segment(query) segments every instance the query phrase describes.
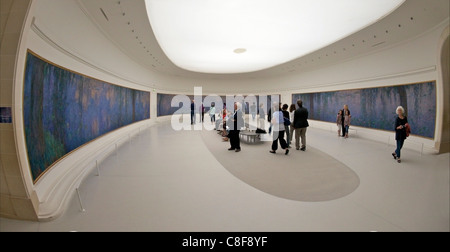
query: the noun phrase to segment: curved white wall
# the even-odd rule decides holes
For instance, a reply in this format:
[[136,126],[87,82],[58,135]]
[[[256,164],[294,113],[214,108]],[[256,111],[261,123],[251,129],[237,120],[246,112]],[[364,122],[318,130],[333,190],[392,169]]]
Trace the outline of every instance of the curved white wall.
[[[97,164],[114,151],[119,146],[130,139],[141,130],[152,125],[156,109],[152,108],[150,120],[145,120],[119,129],[109,133],[76,150],[59,161],[51,168],[34,185],[31,176],[26,151],[23,123],[23,82],[27,49],[31,50],[51,62],[79,73],[107,82],[139,90],[150,91],[148,75],[145,70],[122,53],[110,42],[98,34],[97,30],[87,19],[79,8],[76,1],[43,1],[33,1],[26,22],[18,54],[15,76],[16,81],[14,87],[14,114],[17,150],[23,179],[29,194],[36,194],[39,201],[37,207],[39,220],[50,220],[57,217],[63,212],[71,197],[75,196],[75,190],[89,171],[95,168]],[[156,98],[152,92],[151,102],[155,103]],[[136,76],[142,81],[138,81],[131,76]]]
[[[55,188],[60,185],[57,180],[74,169],[71,162],[93,152],[100,150],[110,150],[110,146],[135,133],[139,128],[151,126],[156,120],[156,92],[192,94],[195,86],[202,86],[204,94],[237,94],[281,94],[282,101],[289,103],[293,93],[326,91],[405,84],[433,80],[437,80],[437,93],[442,92],[442,85],[438,70],[440,50],[439,46],[443,31],[448,27],[448,20],[419,36],[389,47],[380,49],[336,64],[324,65],[319,68],[270,78],[252,79],[190,79],[161,74],[145,68],[132,60],[112,42],[108,40],[90,20],[75,0],[41,0],[33,2],[28,16],[19,51],[14,94],[15,118],[20,121],[22,117],[22,108],[23,80],[26,50],[30,49],[51,62],[80,73],[111,83],[151,92],[151,119],[139,125],[131,126],[102,138],[72,154],[61,164],[49,171],[46,176],[34,186],[30,178],[24,175],[29,192],[36,191],[39,196],[41,219],[52,218],[60,214],[71,192],[62,191],[55,201],[50,198],[55,196]],[[16,140],[23,174],[29,174],[23,132],[23,122],[16,125]],[[389,140],[391,133],[361,128],[358,135]],[[85,170],[81,170],[67,178],[65,190],[72,190],[81,180]],[[437,126],[436,139],[412,139],[432,150],[441,133],[441,126]],[[437,119],[436,125],[441,125],[443,97],[438,94]],[[330,124],[319,122],[312,122],[312,126],[328,128]],[[92,168],[92,163],[79,164]],[[91,157],[93,161],[102,157]]]

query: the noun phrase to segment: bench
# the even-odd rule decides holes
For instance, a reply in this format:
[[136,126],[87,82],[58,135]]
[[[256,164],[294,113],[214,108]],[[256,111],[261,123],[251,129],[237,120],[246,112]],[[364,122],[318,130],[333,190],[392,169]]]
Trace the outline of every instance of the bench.
[[[260,140],[260,133],[257,133],[245,130],[246,131],[240,131],[239,136],[241,138],[245,141],[249,143],[255,143]],[[245,140],[244,139],[245,137]]]

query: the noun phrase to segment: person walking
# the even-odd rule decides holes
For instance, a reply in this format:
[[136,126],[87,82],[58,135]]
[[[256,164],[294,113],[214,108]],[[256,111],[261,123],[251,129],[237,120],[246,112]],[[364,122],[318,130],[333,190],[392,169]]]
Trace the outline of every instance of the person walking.
[[272,120],[272,116],[275,111],[280,111],[281,109],[281,103],[277,103],[276,110],[273,110],[273,108],[269,108],[268,113],[267,119],[269,123],[269,128],[268,130],[269,136],[272,132],[272,125],[273,127]]
[[396,159],[398,163],[401,163],[401,150],[403,146],[404,142],[404,141],[407,137],[406,129],[407,129],[408,125],[409,127],[407,118],[405,115],[405,111],[403,107],[402,106],[398,106],[396,110],[396,114],[398,115],[395,121],[395,133],[396,145],[396,149],[392,154],[395,160]]
[[[300,150],[305,151],[306,149],[306,131],[309,124],[307,118],[308,120],[308,110],[302,106],[302,100],[298,100],[297,105],[298,107],[294,113],[294,123],[295,132],[296,148],[297,150],[302,149]],[[300,137],[301,139],[301,148],[300,147]]]
[[228,134],[230,142],[231,147],[227,150],[231,151],[233,150],[236,152],[240,152],[241,150],[239,134],[240,134],[240,130],[244,125],[244,120],[240,102],[236,102],[234,105],[234,109],[235,111],[233,115],[229,117],[227,124],[229,128],[229,134]]
[[282,111],[280,111],[280,107],[278,103],[274,103],[272,110],[273,111],[271,124],[272,122],[273,140],[272,145],[270,153],[271,153],[275,154],[277,149],[278,149],[278,141],[280,142],[281,148],[285,150],[285,155],[288,155],[289,151],[288,145],[287,144],[284,138],[285,133],[284,118]]

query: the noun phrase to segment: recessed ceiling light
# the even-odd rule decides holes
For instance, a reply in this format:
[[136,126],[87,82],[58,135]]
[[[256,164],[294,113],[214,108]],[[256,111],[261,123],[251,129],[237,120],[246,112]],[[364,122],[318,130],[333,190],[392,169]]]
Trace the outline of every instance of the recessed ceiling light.
[[238,48],[234,50],[234,53],[239,54],[245,53],[247,50],[244,48]]
[[[240,73],[258,71],[285,63],[325,47],[346,37],[378,21],[399,7],[406,0],[314,0],[228,0],[224,1],[216,0],[145,0],[149,20],[156,38],[163,51],[172,62],[179,67],[191,71],[209,73]],[[234,53],[241,53],[243,57],[237,57],[230,52],[230,48],[237,48]],[[245,44],[245,48],[240,47]]]

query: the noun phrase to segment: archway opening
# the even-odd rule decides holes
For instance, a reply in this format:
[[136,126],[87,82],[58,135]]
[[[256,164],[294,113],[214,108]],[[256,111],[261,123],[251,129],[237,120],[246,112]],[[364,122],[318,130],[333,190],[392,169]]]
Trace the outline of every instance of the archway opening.
[[443,123],[439,149],[439,153],[445,153],[450,152],[450,98],[449,100],[450,94],[450,85],[449,78],[450,80],[449,65],[449,47],[450,49],[449,40],[449,36],[447,36],[442,48],[440,57],[441,63],[441,69],[443,85],[444,96],[443,97],[444,101],[443,116],[442,124]]

